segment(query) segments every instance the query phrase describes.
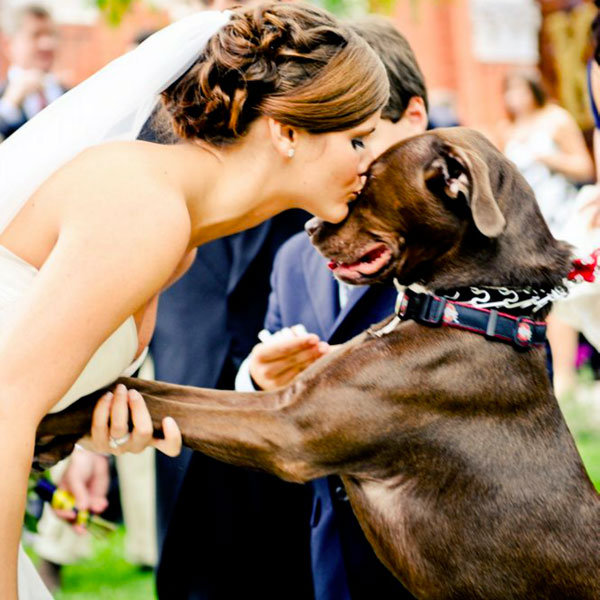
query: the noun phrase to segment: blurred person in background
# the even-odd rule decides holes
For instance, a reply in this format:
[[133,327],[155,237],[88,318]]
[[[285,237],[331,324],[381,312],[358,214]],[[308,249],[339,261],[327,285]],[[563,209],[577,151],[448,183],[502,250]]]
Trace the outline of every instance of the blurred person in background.
[[429,91],[429,129],[460,126],[460,120],[458,114],[457,99],[456,94],[453,90],[445,88],[435,88]]
[[4,32],[8,38],[9,66],[6,80],[0,83],[0,139],[6,138],[49,104],[63,94],[65,90],[52,71],[58,48],[58,36],[55,24],[49,11],[41,5],[30,4],[19,8],[5,21]]
[[[554,237],[561,238],[566,225],[574,210],[578,185],[593,180],[594,168],[583,135],[573,117],[564,109],[549,101],[542,85],[539,72],[530,70],[520,70],[507,74],[504,83],[503,98],[508,117],[501,132],[502,148],[508,158],[512,160],[533,189],[541,211]],[[575,364],[578,342],[578,334],[573,328],[551,313],[548,322],[548,336],[554,359],[554,382],[556,394],[560,398],[572,390],[575,382]]]
[[[600,228],[600,11],[592,23],[591,32],[592,36],[593,56],[588,62],[587,69],[588,90],[592,115],[594,119],[594,133],[593,137],[594,159],[596,174],[595,189],[590,189],[590,197],[581,210],[582,218],[590,229]],[[595,0],[595,5],[600,9],[600,0]]]
[[[594,20],[591,30],[592,36],[593,56],[587,64],[588,87],[591,111],[594,119],[594,158],[596,169],[596,180],[594,185],[585,186],[581,191],[576,204],[575,210],[568,224],[565,237],[575,248],[576,256],[585,256],[600,246],[600,171],[600,12]],[[579,287],[571,292],[567,299],[556,304],[554,312],[576,329],[582,332],[585,337],[580,344],[579,360],[583,362],[588,359],[596,380],[600,377],[600,282]],[[592,396],[595,405],[599,407],[597,393]],[[596,418],[600,420],[600,411],[596,410]],[[600,8],[600,0],[596,0],[595,5]],[[593,350],[589,350],[588,343],[592,346]]]
[[582,134],[573,117],[564,109],[548,101],[538,72],[518,70],[508,74],[504,82],[503,98],[508,117],[501,132],[503,151],[516,165],[533,189],[543,215],[553,234],[558,237],[572,210],[577,190],[576,186],[591,181],[594,173],[593,165]]

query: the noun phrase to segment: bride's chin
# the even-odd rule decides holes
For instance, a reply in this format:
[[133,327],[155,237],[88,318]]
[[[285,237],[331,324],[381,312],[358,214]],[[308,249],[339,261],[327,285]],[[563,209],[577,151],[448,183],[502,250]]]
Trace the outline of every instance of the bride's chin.
[[348,215],[349,209],[345,203],[341,205],[333,206],[330,208],[324,208],[322,207],[320,211],[315,211],[313,214],[324,221],[335,224],[342,222]]

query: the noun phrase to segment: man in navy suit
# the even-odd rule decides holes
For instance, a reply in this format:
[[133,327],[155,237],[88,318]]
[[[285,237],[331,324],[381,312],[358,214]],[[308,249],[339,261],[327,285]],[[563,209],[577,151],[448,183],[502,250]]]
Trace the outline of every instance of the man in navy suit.
[[[157,453],[157,482],[158,530],[160,555],[157,576],[158,598],[172,600],[226,600],[245,597],[259,597],[266,600],[310,600],[312,593],[307,515],[310,509],[310,490],[265,474],[229,465],[185,448],[176,460]],[[275,252],[289,236],[301,230],[309,215],[300,211],[288,211],[255,228],[199,247],[195,261],[186,275],[161,295],[157,324],[151,346],[157,379],[189,385],[233,390],[237,368],[254,344],[262,326],[269,293],[269,277]]]
[[[332,276],[324,260],[311,245],[307,235],[302,232],[286,242],[276,256],[271,281],[272,288],[265,325],[272,337],[257,345],[238,373],[237,389],[259,388],[270,389],[287,383],[312,362],[329,351],[330,345],[344,342],[393,313],[396,294],[394,286],[351,287],[338,284]],[[311,550],[312,571],[315,600],[376,600],[413,598],[378,560],[365,538],[353,514],[340,479],[335,476],[312,481]],[[370,18],[355,23],[353,27],[379,54],[387,70],[391,85],[390,101],[383,111],[381,121],[369,144],[376,156],[398,141],[425,131],[427,125],[426,94],[423,78],[409,45],[390,23],[382,19]]]
[[9,44],[11,63],[9,67],[6,81],[0,83],[0,141],[10,135],[47,105],[65,92],[63,88],[51,71],[56,55],[58,38],[55,25],[49,12],[42,6],[32,4],[16,9],[8,24]]

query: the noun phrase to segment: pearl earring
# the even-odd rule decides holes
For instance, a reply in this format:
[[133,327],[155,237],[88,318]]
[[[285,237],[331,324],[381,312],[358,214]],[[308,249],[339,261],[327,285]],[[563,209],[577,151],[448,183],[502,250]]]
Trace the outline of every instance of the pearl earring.
[[287,153],[287,155],[289,158],[293,158],[295,154],[295,150],[294,148],[290,148]]

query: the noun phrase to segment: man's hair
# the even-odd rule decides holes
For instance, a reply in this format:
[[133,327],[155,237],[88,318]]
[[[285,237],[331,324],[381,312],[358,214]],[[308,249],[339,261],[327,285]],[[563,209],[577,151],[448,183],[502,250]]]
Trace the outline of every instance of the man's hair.
[[347,25],[371,46],[384,64],[390,83],[390,94],[388,103],[382,111],[382,118],[395,122],[401,119],[412,97],[422,97],[427,110],[428,105],[427,92],[423,75],[419,67],[412,49],[406,39],[389,20],[382,17],[371,16],[348,21]]
[[52,15],[47,8],[40,4],[28,4],[19,7],[7,13],[2,23],[2,28],[4,33],[11,36],[18,32],[21,28],[26,18],[31,17],[42,19],[52,19]]

